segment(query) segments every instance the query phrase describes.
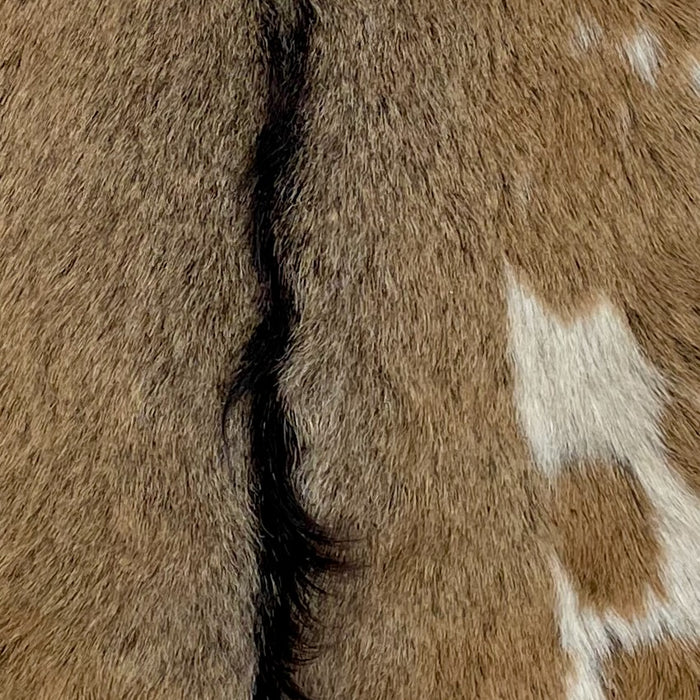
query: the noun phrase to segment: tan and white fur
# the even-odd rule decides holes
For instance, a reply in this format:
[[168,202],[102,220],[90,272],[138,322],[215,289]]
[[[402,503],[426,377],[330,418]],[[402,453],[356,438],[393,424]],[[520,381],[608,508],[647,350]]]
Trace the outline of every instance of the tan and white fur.
[[[303,79],[290,136],[300,139],[276,190],[275,258],[296,306],[290,342],[274,368],[278,395],[300,447],[293,484],[301,506],[335,540],[334,555],[348,567],[317,576],[308,620],[295,643],[315,653],[292,670],[294,684],[312,700],[463,698],[478,700],[691,700],[700,697],[700,11],[697,0],[502,0],[314,0]],[[260,528],[251,481],[250,396],[234,402],[220,430],[225,395],[260,319],[262,290],[250,254],[256,147],[268,121],[271,63],[279,58],[259,30],[273,8],[281,24],[296,22],[297,2],[141,1],[110,3],[33,0],[0,4],[0,431],[0,698],[259,698],[256,605],[260,606]]]

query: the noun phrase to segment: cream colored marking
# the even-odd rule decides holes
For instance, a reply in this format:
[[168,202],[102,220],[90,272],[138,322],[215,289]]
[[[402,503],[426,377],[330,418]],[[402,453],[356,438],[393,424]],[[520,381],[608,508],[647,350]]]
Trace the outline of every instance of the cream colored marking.
[[585,617],[580,614],[580,606],[577,594],[557,555],[552,555],[552,570],[557,593],[558,613],[562,646],[569,656],[574,667],[567,684],[567,700],[606,700],[601,673],[601,660],[608,651],[610,642],[604,628],[598,625],[589,626]]
[[573,49],[580,52],[586,52],[590,50],[600,42],[603,34],[602,29],[598,23],[594,20],[584,21],[579,15],[576,20],[572,44]]
[[601,663],[615,638],[630,653],[644,644],[655,643],[670,634],[677,638],[700,639],[700,500],[688,490],[683,480],[668,466],[659,423],[666,397],[663,376],[644,358],[623,317],[604,299],[588,316],[567,324],[544,309],[530,293],[523,289],[508,270],[508,300],[510,331],[510,350],[515,370],[515,400],[520,422],[528,440],[536,465],[553,481],[564,472],[570,460],[615,460],[628,465],[647,495],[656,515],[655,528],[661,550],[661,578],[666,596],[662,598],[648,588],[643,614],[630,621],[610,610],[600,613],[580,603],[559,560],[554,562],[553,570],[558,592],[562,644],[571,657],[575,668],[569,682],[569,700],[602,697]]
[[657,37],[651,32],[641,27],[633,37],[624,42],[622,49],[630,65],[642,80],[651,85],[655,85],[656,77],[661,61],[661,48]]
[[693,58],[690,63],[690,73],[693,86],[696,92],[700,95],[700,60]]

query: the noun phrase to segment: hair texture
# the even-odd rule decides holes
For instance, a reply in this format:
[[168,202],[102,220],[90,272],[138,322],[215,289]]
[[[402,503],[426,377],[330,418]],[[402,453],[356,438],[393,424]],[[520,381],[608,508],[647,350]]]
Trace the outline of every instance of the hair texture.
[[258,668],[253,691],[254,700],[271,700],[284,697],[305,698],[293,682],[292,670],[311,650],[303,651],[298,633],[309,626],[308,597],[320,574],[332,567],[333,561],[329,556],[330,540],[298,502],[294,478],[300,463],[299,441],[279,388],[279,375],[289,355],[291,337],[298,314],[293,293],[285,281],[276,249],[276,233],[286,209],[294,206],[294,166],[305,136],[300,110],[306,91],[306,66],[309,42],[315,19],[310,2],[290,4],[267,2],[262,7],[262,42],[269,60],[266,120],[257,139],[254,173],[256,180],[253,197],[252,257],[261,290],[259,306],[261,319],[246,348],[239,373],[231,388],[228,407],[248,394],[250,402],[249,422],[252,468],[252,493],[259,534],[258,570],[260,582],[255,629]]
[[285,277],[301,309],[280,387],[306,449],[300,471],[307,510],[327,528],[358,543],[349,553],[364,566],[327,584],[327,594],[313,601],[319,656],[298,670],[297,684],[311,698],[413,699],[436,698],[608,700],[612,698],[697,697],[700,642],[700,480],[697,455],[700,387],[700,219],[697,166],[700,155],[697,0],[651,3],[635,0],[537,1],[391,0],[319,1],[307,68],[306,143],[298,158],[294,204],[278,237]]
[[254,197],[250,174],[265,115],[266,69],[255,2],[226,2],[33,0],[3,3],[0,12],[0,564],[0,697],[16,699],[249,698],[256,668],[254,625],[258,581],[255,524],[248,492],[250,473],[247,406],[232,406],[227,424],[228,459],[224,458],[219,419],[230,376],[259,320],[256,305],[258,284],[247,244]]
[[[698,0],[258,0],[246,2],[163,0],[5,2],[0,11],[0,627],[0,698],[413,700],[460,698],[471,700],[696,700],[700,695],[700,119],[700,32]],[[336,577],[334,559],[358,564]]]

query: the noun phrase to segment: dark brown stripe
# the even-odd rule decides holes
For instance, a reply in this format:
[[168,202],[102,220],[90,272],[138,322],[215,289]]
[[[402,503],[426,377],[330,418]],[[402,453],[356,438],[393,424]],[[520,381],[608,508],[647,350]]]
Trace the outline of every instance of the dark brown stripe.
[[262,3],[261,26],[263,49],[269,61],[267,120],[257,140],[251,253],[261,288],[260,305],[261,321],[248,344],[240,372],[231,389],[226,408],[246,393],[251,400],[250,435],[253,470],[252,497],[258,521],[260,586],[255,634],[258,656],[258,665],[253,700],[272,700],[286,697],[301,699],[305,698],[293,681],[293,668],[309,651],[300,649],[300,631],[309,624],[308,598],[318,574],[334,564],[324,553],[331,547],[328,538],[299,504],[292,477],[300,462],[298,438],[280,397],[279,373],[289,354],[292,330],[299,317],[292,289],[285,281],[275,246],[283,214],[293,206],[292,172],[305,137],[301,110],[306,90],[306,68],[310,37],[316,18],[310,2],[300,0],[282,14],[274,0]]

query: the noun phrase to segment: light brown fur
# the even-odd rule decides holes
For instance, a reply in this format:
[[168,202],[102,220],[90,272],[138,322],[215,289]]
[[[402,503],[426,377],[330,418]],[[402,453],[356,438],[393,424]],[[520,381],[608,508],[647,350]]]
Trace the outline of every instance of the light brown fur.
[[664,644],[654,648],[646,648],[632,655],[621,652],[611,660],[606,670],[611,700],[694,700],[698,697],[700,672],[700,651],[696,645],[677,642]]
[[659,578],[660,554],[654,531],[654,512],[648,498],[634,478],[623,465],[577,464],[571,466],[555,483],[552,490],[551,513],[556,552],[574,581],[578,591],[586,603],[600,610],[612,607],[622,616],[632,617],[640,612],[649,586],[663,594]]
[[[700,224],[697,209],[698,102],[684,57],[698,46],[696,2],[663,3],[657,11],[637,3],[474,3],[418,0],[409,3],[321,2],[308,106],[311,148],[299,164],[300,201],[288,224],[289,274],[300,291],[303,311],[285,390],[308,448],[303,478],[310,508],[325,522],[361,543],[351,553],[366,566],[360,575],[329,583],[330,593],[315,610],[324,627],[320,658],[300,672],[301,684],[315,698],[565,698],[566,659],[552,615],[556,602],[547,565],[547,543],[565,541],[570,523],[558,528],[561,507],[551,513],[546,486],[532,467],[513,410],[504,301],[504,260],[509,262],[543,302],[567,319],[587,314],[602,293],[623,311],[647,357],[683,395],[698,395]],[[571,500],[581,503],[577,546],[600,580],[596,596],[605,596],[607,582],[621,586],[599,603],[624,613],[639,604],[641,582],[625,578],[657,544],[648,537],[656,515],[643,509],[647,522],[630,523],[632,543],[619,540],[617,526],[597,519],[623,515],[628,496],[599,482],[596,499],[583,492],[596,473],[568,485]],[[639,21],[657,33],[665,51],[655,88],[642,83],[615,46]],[[697,433],[688,432],[699,407],[685,399],[686,414],[670,403],[672,463],[691,486],[697,484]],[[578,12],[590,11],[604,30],[604,43],[582,56],[571,50]],[[657,562],[643,563],[652,582]],[[609,571],[619,556],[621,571]],[[621,501],[604,504],[605,494]]]
[[244,3],[92,2],[47,1],[3,4],[0,10],[1,107],[0,114],[0,418],[0,695],[5,698],[163,698],[246,697],[255,667],[252,626],[256,570],[247,486],[246,445],[240,410],[232,417],[231,464],[223,456],[220,415],[231,373],[255,321],[256,284],[248,252],[250,181],[247,175],[262,117],[265,81],[257,44],[257,16]]
[[[311,611],[318,624],[305,635],[318,654],[297,670],[296,681],[313,700],[530,699],[572,700],[577,648],[567,642],[558,565],[579,598],[580,614],[640,617],[651,591],[657,608],[670,598],[667,555],[661,533],[665,513],[639,475],[657,456],[683,493],[700,498],[700,217],[698,185],[700,88],[693,83],[692,59],[700,60],[698,0],[637,1],[317,0],[301,114],[305,130],[294,164],[294,195],[276,229],[278,259],[300,310],[288,355],[279,370],[281,398],[303,448],[296,480],[303,505],[338,541],[349,569],[323,577]],[[248,496],[247,403],[235,404],[228,428],[232,452],[226,461],[219,427],[225,390],[256,321],[256,282],[249,261],[252,156],[265,113],[265,56],[259,44],[257,4],[127,2],[110,9],[45,0],[2,10],[0,78],[0,236],[5,264],[0,283],[0,683],[4,697],[249,697],[254,674],[255,520]],[[613,396],[615,411],[570,433],[564,460],[551,434],[552,465],[543,464],[524,414],[545,430],[553,420],[517,398],[522,376],[509,283],[545,318],[552,337],[519,338],[539,350],[580,339],[569,356],[585,355],[596,331],[639,349],[610,370],[620,384],[586,386],[572,401]],[[694,698],[698,686],[697,639],[680,641],[670,625],[662,638],[627,648],[611,635],[595,653],[606,698]],[[597,438],[615,421],[632,430],[612,446]],[[635,470],[615,450],[636,442],[644,447]],[[660,406],[628,402],[640,385]],[[292,2],[279,2],[280,22],[293,20]]]

